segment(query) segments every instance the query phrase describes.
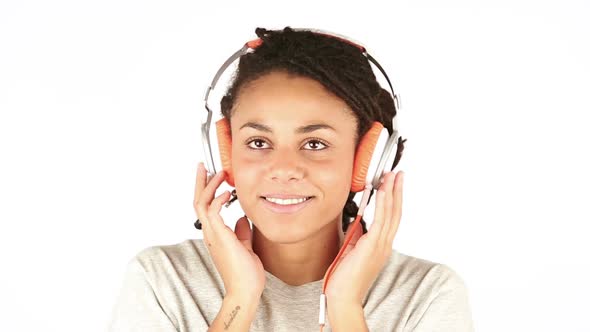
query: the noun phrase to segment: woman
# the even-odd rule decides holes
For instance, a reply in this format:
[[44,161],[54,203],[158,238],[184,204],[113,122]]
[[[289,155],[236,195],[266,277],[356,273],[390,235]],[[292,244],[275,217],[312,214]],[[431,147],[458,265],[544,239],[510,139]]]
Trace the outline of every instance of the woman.
[[[401,216],[403,172],[385,172],[375,196],[375,216],[368,231],[364,220],[360,219],[361,228],[353,228],[351,221],[359,211],[351,187],[359,145],[376,120],[392,134],[392,120],[396,111],[392,95],[380,87],[365,56],[357,47],[339,39],[308,31],[296,31],[288,27],[275,31],[256,28],[261,43],[254,52],[241,56],[237,73],[220,105],[231,138],[228,163],[232,172],[220,171],[210,180],[201,162],[197,173],[194,206],[204,233],[204,240],[187,240],[179,244],[146,248],[130,261],[124,285],[111,322],[111,331],[315,331],[473,331],[466,288],[461,278],[448,266],[401,254],[391,248]],[[237,221],[235,231],[226,226],[219,214],[222,205],[231,199],[227,191],[215,197],[216,190],[224,180],[233,185],[240,204],[246,215]]]

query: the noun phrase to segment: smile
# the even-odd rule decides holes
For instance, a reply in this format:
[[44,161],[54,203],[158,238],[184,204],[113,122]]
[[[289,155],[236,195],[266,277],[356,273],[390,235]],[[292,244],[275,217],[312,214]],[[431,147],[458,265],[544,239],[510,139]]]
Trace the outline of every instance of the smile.
[[263,201],[264,206],[270,210],[275,213],[286,214],[291,214],[299,211],[305,207],[311,202],[314,197],[308,197],[296,199],[286,199],[270,198],[260,197]]
[[297,199],[286,199],[274,198],[266,197],[265,199],[268,201],[281,205],[289,205],[298,204],[303,202],[311,198],[312,197],[308,197]]

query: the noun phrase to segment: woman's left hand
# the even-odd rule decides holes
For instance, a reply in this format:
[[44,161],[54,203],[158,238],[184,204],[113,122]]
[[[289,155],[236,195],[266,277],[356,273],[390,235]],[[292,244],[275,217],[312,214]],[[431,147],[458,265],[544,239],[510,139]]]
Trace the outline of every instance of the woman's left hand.
[[397,231],[401,216],[403,180],[403,170],[396,173],[391,172],[385,173],[384,181],[376,192],[376,199],[374,220],[366,234],[362,234],[362,230],[360,226],[347,246],[329,280],[326,290],[327,304],[328,310],[335,307],[360,306],[370,288],[392,253],[392,243]]

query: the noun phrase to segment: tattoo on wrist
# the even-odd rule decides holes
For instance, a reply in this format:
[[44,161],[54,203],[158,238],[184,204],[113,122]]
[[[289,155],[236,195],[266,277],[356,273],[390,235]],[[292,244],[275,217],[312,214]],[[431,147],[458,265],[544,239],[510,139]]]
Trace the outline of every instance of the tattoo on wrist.
[[237,306],[236,306],[234,310],[230,313],[230,318],[228,322],[226,323],[224,323],[225,328],[223,329],[227,330],[230,326],[232,322],[236,316],[239,310],[241,309],[239,305]]

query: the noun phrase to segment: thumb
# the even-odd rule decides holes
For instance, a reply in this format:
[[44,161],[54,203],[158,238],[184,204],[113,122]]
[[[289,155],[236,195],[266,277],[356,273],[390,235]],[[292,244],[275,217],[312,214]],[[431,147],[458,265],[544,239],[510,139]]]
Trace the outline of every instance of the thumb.
[[238,220],[236,224],[235,231],[237,237],[239,241],[241,241],[246,248],[250,250],[252,250],[252,232],[250,227],[249,222],[246,216],[244,216],[239,219]]

